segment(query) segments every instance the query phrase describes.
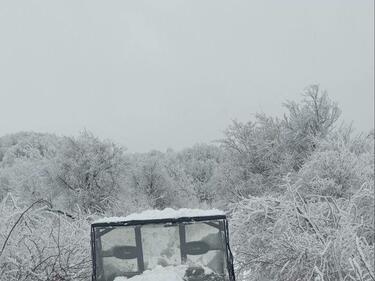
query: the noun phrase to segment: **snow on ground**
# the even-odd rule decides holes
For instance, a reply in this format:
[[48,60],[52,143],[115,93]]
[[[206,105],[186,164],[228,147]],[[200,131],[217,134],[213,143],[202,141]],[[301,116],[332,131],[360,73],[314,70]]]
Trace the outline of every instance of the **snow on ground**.
[[185,274],[185,272],[187,268],[186,266],[172,266],[166,267],[158,266],[152,270],[148,270],[146,271],[141,275],[135,276],[131,278],[127,279],[126,277],[118,277],[113,281],[128,281],[126,280],[133,281],[184,281],[183,278]]
[[215,209],[208,210],[194,209],[186,209],[186,208],[175,210],[171,208],[167,208],[163,210],[148,210],[138,213],[131,214],[125,217],[111,217],[99,219],[93,223],[105,223],[118,222],[140,220],[167,219],[173,219],[187,217],[195,217],[212,216],[216,216],[225,215],[225,212]]

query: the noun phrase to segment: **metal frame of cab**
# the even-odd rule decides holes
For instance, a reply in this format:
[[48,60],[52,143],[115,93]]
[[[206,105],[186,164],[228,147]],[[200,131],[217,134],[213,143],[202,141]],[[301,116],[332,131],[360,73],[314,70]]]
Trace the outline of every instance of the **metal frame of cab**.
[[[103,222],[93,223],[91,226],[91,240],[92,262],[92,281],[98,281],[96,277],[96,271],[97,257],[96,253],[101,252],[96,250],[96,235],[95,228],[126,226],[135,226],[136,236],[136,246],[141,245],[141,241],[140,228],[141,226],[151,224],[175,224],[179,225],[180,245],[184,245],[186,241],[185,224],[188,224],[196,222],[205,222],[221,220],[223,224],[222,225],[225,237],[225,252],[227,264],[228,275],[230,281],[235,281],[235,276],[233,262],[233,255],[230,248],[229,239],[229,234],[227,217],[224,215],[216,215],[212,216],[200,216],[190,217],[170,218],[126,221],[108,222]],[[139,270],[136,274],[141,274],[144,270],[143,254],[137,257]],[[187,255],[183,252],[183,247],[180,247],[182,264],[186,259]]]

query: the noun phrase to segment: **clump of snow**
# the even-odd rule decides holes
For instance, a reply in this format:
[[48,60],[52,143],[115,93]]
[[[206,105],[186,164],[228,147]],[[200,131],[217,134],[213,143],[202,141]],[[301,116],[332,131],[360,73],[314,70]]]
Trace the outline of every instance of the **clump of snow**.
[[131,278],[122,277],[118,277],[113,281],[128,281],[126,280],[133,281],[185,281],[183,280],[187,267],[185,266],[170,266],[166,267],[158,266],[153,269],[154,270],[149,270],[145,271],[142,275],[135,276]]
[[104,223],[119,222],[140,220],[140,221],[144,220],[163,219],[174,219],[188,217],[197,217],[212,216],[216,216],[225,215],[225,212],[215,209],[208,210],[196,209],[188,209],[184,208],[176,210],[171,208],[167,208],[163,210],[147,210],[140,213],[134,213],[129,215],[125,217],[113,217],[103,218],[95,221],[94,223]]

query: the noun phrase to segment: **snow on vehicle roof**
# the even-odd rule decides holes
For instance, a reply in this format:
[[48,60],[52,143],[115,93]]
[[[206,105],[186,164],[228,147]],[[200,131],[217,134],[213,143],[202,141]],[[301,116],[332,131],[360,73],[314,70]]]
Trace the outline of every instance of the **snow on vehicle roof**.
[[130,221],[142,221],[146,220],[167,219],[174,219],[188,217],[194,217],[217,216],[221,216],[226,214],[224,212],[216,209],[205,210],[199,209],[188,209],[184,208],[176,210],[171,208],[167,208],[163,210],[147,210],[140,213],[134,213],[124,217],[110,217],[98,219],[93,223],[108,223]]

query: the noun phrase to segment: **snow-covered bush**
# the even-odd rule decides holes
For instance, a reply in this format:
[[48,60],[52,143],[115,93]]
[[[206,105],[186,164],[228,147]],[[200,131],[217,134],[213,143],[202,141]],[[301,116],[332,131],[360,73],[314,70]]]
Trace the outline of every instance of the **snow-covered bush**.
[[9,194],[0,202],[0,280],[15,281],[23,280],[28,281],[57,281],[80,280],[89,280],[91,273],[90,245],[89,241],[90,233],[90,229],[88,221],[83,217],[77,217],[73,218],[68,215],[50,208],[50,204],[43,200],[39,200],[28,206],[25,206]]
[[[335,123],[340,115],[340,110],[335,102],[331,101],[325,92],[320,91],[319,86],[315,85],[307,88],[304,94],[304,98],[301,103],[289,101],[284,104],[287,110],[283,120],[261,114],[257,114],[254,121],[249,121],[245,123],[234,121],[225,132],[225,138],[220,141],[228,156],[226,159],[233,168],[226,169],[230,178],[234,185],[227,185],[228,191],[239,190],[242,195],[258,196],[264,194],[278,192],[278,186],[282,177],[289,173],[294,173],[299,170],[315,150],[319,142],[323,140],[332,132]],[[258,184],[259,190],[253,187]],[[254,178],[258,179],[254,185]]]
[[[213,145],[197,144],[190,148],[185,149],[175,155],[175,161],[183,174],[182,178],[186,180],[189,184],[183,187],[194,194],[198,201],[198,202],[210,204],[214,201],[217,192],[216,183],[212,181],[213,177],[217,171],[217,169],[223,161],[223,151],[218,147]],[[168,162],[168,171],[174,168],[172,163]],[[180,181],[180,177],[173,177],[175,182]]]
[[136,199],[144,206],[146,205],[150,208],[162,209],[166,207],[196,207],[199,203],[197,194],[198,184],[192,178],[186,170],[186,164],[178,158],[178,154],[171,152],[163,153],[156,151],[143,154],[134,154],[129,156],[130,160],[130,171],[125,181],[126,190],[126,194],[133,194]]
[[354,137],[349,134],[342,132],[337,132],[328,139],[321,142],[315,152],[311,156],[299,172],[300,185],[304,194],[317,194],[325,196],[342,197],[351,197],[365,182],[369,183],[374,181],[374,139],[368,136],[356,136]]
[[53,165],[52,160],[56,155],[58,148],[61,143],[59,138],[53,135],[48,134],[30,133],[24,132],[5,136],[0,138],[0,201],[9,192],[17,196],[23,197],[25,201],[30,203],[40,198],[49,199],[48,196],[53,196],[54,192],[52,180],[49,175],[49,171]]
[[132,155],[131,160],[130,187],[133,191],[134,189],[139,198],[143,197],[151,208],[162,209],[177,202],[174,192],[172,182],[165,167],[165,162],[164,155],[156,151],[145,154],[138,154]]
[[234,121],[225,132],[225,138],[220,141],[222,147],[225,153],[223,162],[218,167],[213,180],[216,185],[216,189],[224,200],[224,205],[226,205],[226,200],[233,201],[238,201],[240,197],[253,196],[259,196],[272,192],[278,192],[277,188],[277,184],[280,180],[282,174],[286,173],[291,170],[288,152],[283,141],[283,121],[276,118],[268,117],[263,114],[258,114],[255,121],[251,121],[244,123]]
[[233,237],[239,275],[247,280],[374,280],[374,245],[375,241],[374,214],[374,140],[372,135],[364,136],[352,136],[348,130],[340,130],[317,142],[317,147],[298,172],[284,178],[284,193],[258,197],[248,197],[233,205],[232,222]]
[[291,163],[294,169],[297,170],[302,166],[306,159],[315,149],[317,141],[325,138],[334,128],[335,123],[341,115],[341,111],[336,102],[330,100],[326,92],[321,90],[319,85],[312,85],[307,87],[303,95],[304,99],[299,103],[292,101],[287,101],[284,105],[288,111],[284,116],[283,129],[284,143],[291,157]]
[[228,202],[237,202],[244,197],[251,196],[260,196],[268,191],[267,181],[262,174],[255,174],[244,171],[244,168],[234,166],[230,159],[230,161],[224,161],[217,169],[211,181],[212,189],[216,190],[216,199],[219,207],[227,206]]
[[70,192],[70,207],[73,208],[77,205],[86,212],[100,212],[104,213],[113,203],[119,190],[119,179],[124,170],[126,162],[123,157],[123,148],[118,146],[111,142],[103,141],[93,136],[91,133],[84,132],[77,138],[65,138],[63,146],[60,148],[56,157],[56,168],[53,176],[61,189],[64,189]]
[[242,176],[246,178],[247,174],[261,174],[265,176],[272,177],[279,175],[283,166],[283,152],[284,150],[282,142],[282,122],[276,118],[267,117],[263,114],[258,114],[254,122],[250,121],[246,123],[235,121],[229,126],[225,132],[225,138],[220,141],[224,149],[229,152],[233,160],[233,164],[242,168],[245,174]]
[[364,185],[362,189],[358,190],[351,200],[344,199],[338,200],[331,197],[317,197],[313,200],[308,201],[302,197],[296,186],[289,186],[288,191],[284,196],[279,198],[265,197],[254,197],[242,200],[234,206],[231,223],[233,243],[239,277],[245,280],[373,280],[374,271],[374,190],[372,185]]
[[9,191],[16,196],[24,198],[25,203],[29,202],[30,203],[41,198],[43,198],[47,200],[52,198],[54,195],[53,181],[48,172],[52,165],[50,159],[44,158],[40,159],[27,160],[23,159],[15,159],[12,161],[12,165],[8,165],[0,169],[0,201]]
[[46,134],[30,132],[21,132],[16,134],[8,135],[4,136],[0,138],[0,167],[4,167],[13,165],[16,160],[31,160],[47,158],[51,158],[55,156],[61,141],[58,137],[52,134]]

